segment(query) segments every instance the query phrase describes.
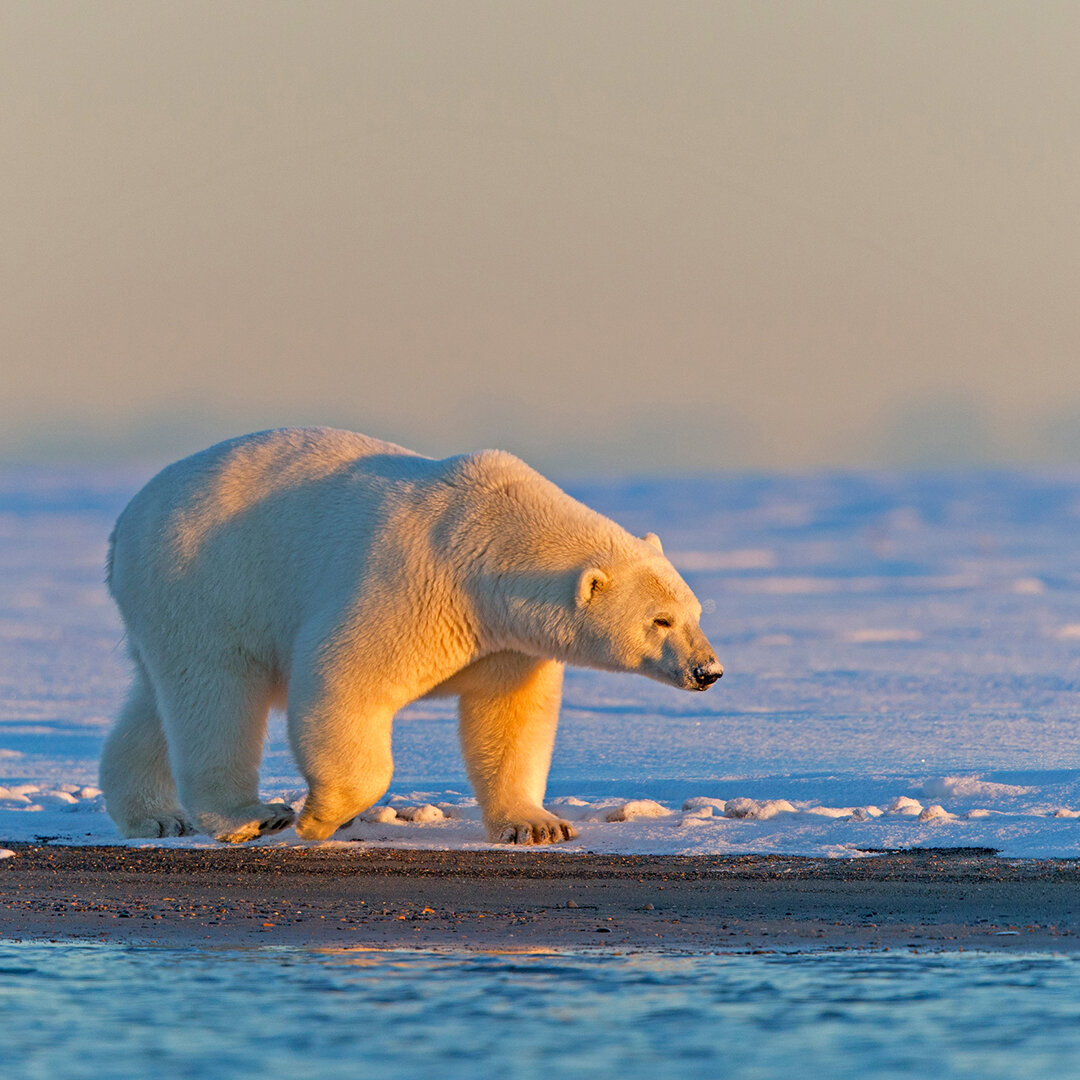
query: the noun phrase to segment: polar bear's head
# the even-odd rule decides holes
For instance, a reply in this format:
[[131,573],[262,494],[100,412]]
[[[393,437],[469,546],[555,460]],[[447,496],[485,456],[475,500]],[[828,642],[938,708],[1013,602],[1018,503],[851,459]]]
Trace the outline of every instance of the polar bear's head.
[[663,554],[659,539],[652,533],[612,558],[591,563],[577,572],[575,598],[577,628],[573,662],[604,669],[639,673],[686,690],[706,690],[722,676],[723,669],[700,627],[701,604]]

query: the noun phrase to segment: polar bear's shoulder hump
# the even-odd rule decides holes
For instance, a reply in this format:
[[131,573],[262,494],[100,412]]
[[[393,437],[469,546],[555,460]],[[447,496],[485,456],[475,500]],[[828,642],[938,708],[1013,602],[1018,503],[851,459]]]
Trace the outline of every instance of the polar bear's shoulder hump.
[[493,491],[511,488],[523,484],[532,486],[550,483],[527,464],[509,452],[491,449],[486,449],[448,458],[443,463],[443,478],[447,483],[480,491]]

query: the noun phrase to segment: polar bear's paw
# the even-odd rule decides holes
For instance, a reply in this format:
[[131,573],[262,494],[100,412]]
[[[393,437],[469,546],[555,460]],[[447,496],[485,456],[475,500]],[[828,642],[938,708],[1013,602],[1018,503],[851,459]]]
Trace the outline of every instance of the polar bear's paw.
[[291,807],[283,803],[256,803],[242,808],[227,816],[215,814],[200,815],[206,830],[219,841],[230,843],[241,843],[260,836],[273,834],[293,825],[297,816]]
[[179,810],[174,811],[160,811],[135,820],[121,822],[118,827],[125,838],[165,838],[192,835],[198,831],[195,825]]
[[541,809],[536,809],[517,814],[492,825],[488,830],[492,842],[527,845],[557,843],[572,839],[577,836],[577,831],[569,822]]
[[345,828],[353,819],[339,825],[333,822],[318,818],[311,814],[302,811],[296,827],[297,834],[301,839],[314,840],[324,840],[328,838],[339,828]]

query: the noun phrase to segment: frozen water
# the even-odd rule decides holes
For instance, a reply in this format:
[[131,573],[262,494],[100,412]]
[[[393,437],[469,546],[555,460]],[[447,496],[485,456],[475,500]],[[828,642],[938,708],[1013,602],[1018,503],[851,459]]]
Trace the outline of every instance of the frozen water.
[[[1080,746],[1077,735],[1080,674],[1080,475],[978,471],[947,474],[837,473],[596,481],[572,485],[571,492],[640,534],[653,529],[704,603],[703,623],[726,665],[725,679],[707,694],[686,694],[639,678],[571,670],[548,798],[579,825],[578,850],[725,853],[750,851],[835,854],[914,845],[988,845],[1011,855],[1080,855]],[[100,742],[121,701],[128,676],[119,622],[103,586],[104,545],[116,515],[150,470],[10,469],[0,471],[0,837],[11,841],[46,836],[96,843],[118,840],[94,786]],[[397,814],[365,815],[342,838],[416,846],[475,846],[483,841],[457,747],[452,703],[432,701],[405,710],[395,730],[396,775],[388,802]],[[262,773],[266,794],[299,800],[302,787],[275,717]],[[652,817],[627,808],[645,800],[673,812]],[[269,843],[298,843],[290,832]]]
[[503,954],[276,948],[220,950],[141,948],[96,944],[1,943],[0,1003],[6,1023],[0,1065],[9,1080],[108,1077],[113,1080],[162,1075],[234,1080],[300,1075],[327,1078],[370,1076],[524,1080],[562,1076],[654,1080],[715,1076],[768,1077],[799,1075],[872,1080],[912,1077],[1048,1080],[1074,1075],[1080,1048],[1080,960],[1073,956],[976,953],[838,953],[672,956],[571,953]]

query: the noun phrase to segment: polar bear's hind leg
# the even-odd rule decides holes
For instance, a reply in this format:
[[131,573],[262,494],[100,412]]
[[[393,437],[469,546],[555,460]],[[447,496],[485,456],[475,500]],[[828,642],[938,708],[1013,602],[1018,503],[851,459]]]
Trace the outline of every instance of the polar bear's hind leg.
[[156,838],[189,835],[197,830],[180,805],[168,758],[168,752],[154,690],[141,663],[135,659],[135,679],[124,707],[117,722],[106,738],[100,768],[100,781],[108,811],[123,836],[130,838]]
[[195,820],[199,830],[225,842],[241,842],[288,828],[295,820],[294,811],[287,804],[262,802],[258,796],[258,772],[265,736],[267,715],[274,688],[270,678],[251,670],[228,671],[215,664],[189,664],[172,679],[164,680],[159,692],[165,730],[181,803]]

